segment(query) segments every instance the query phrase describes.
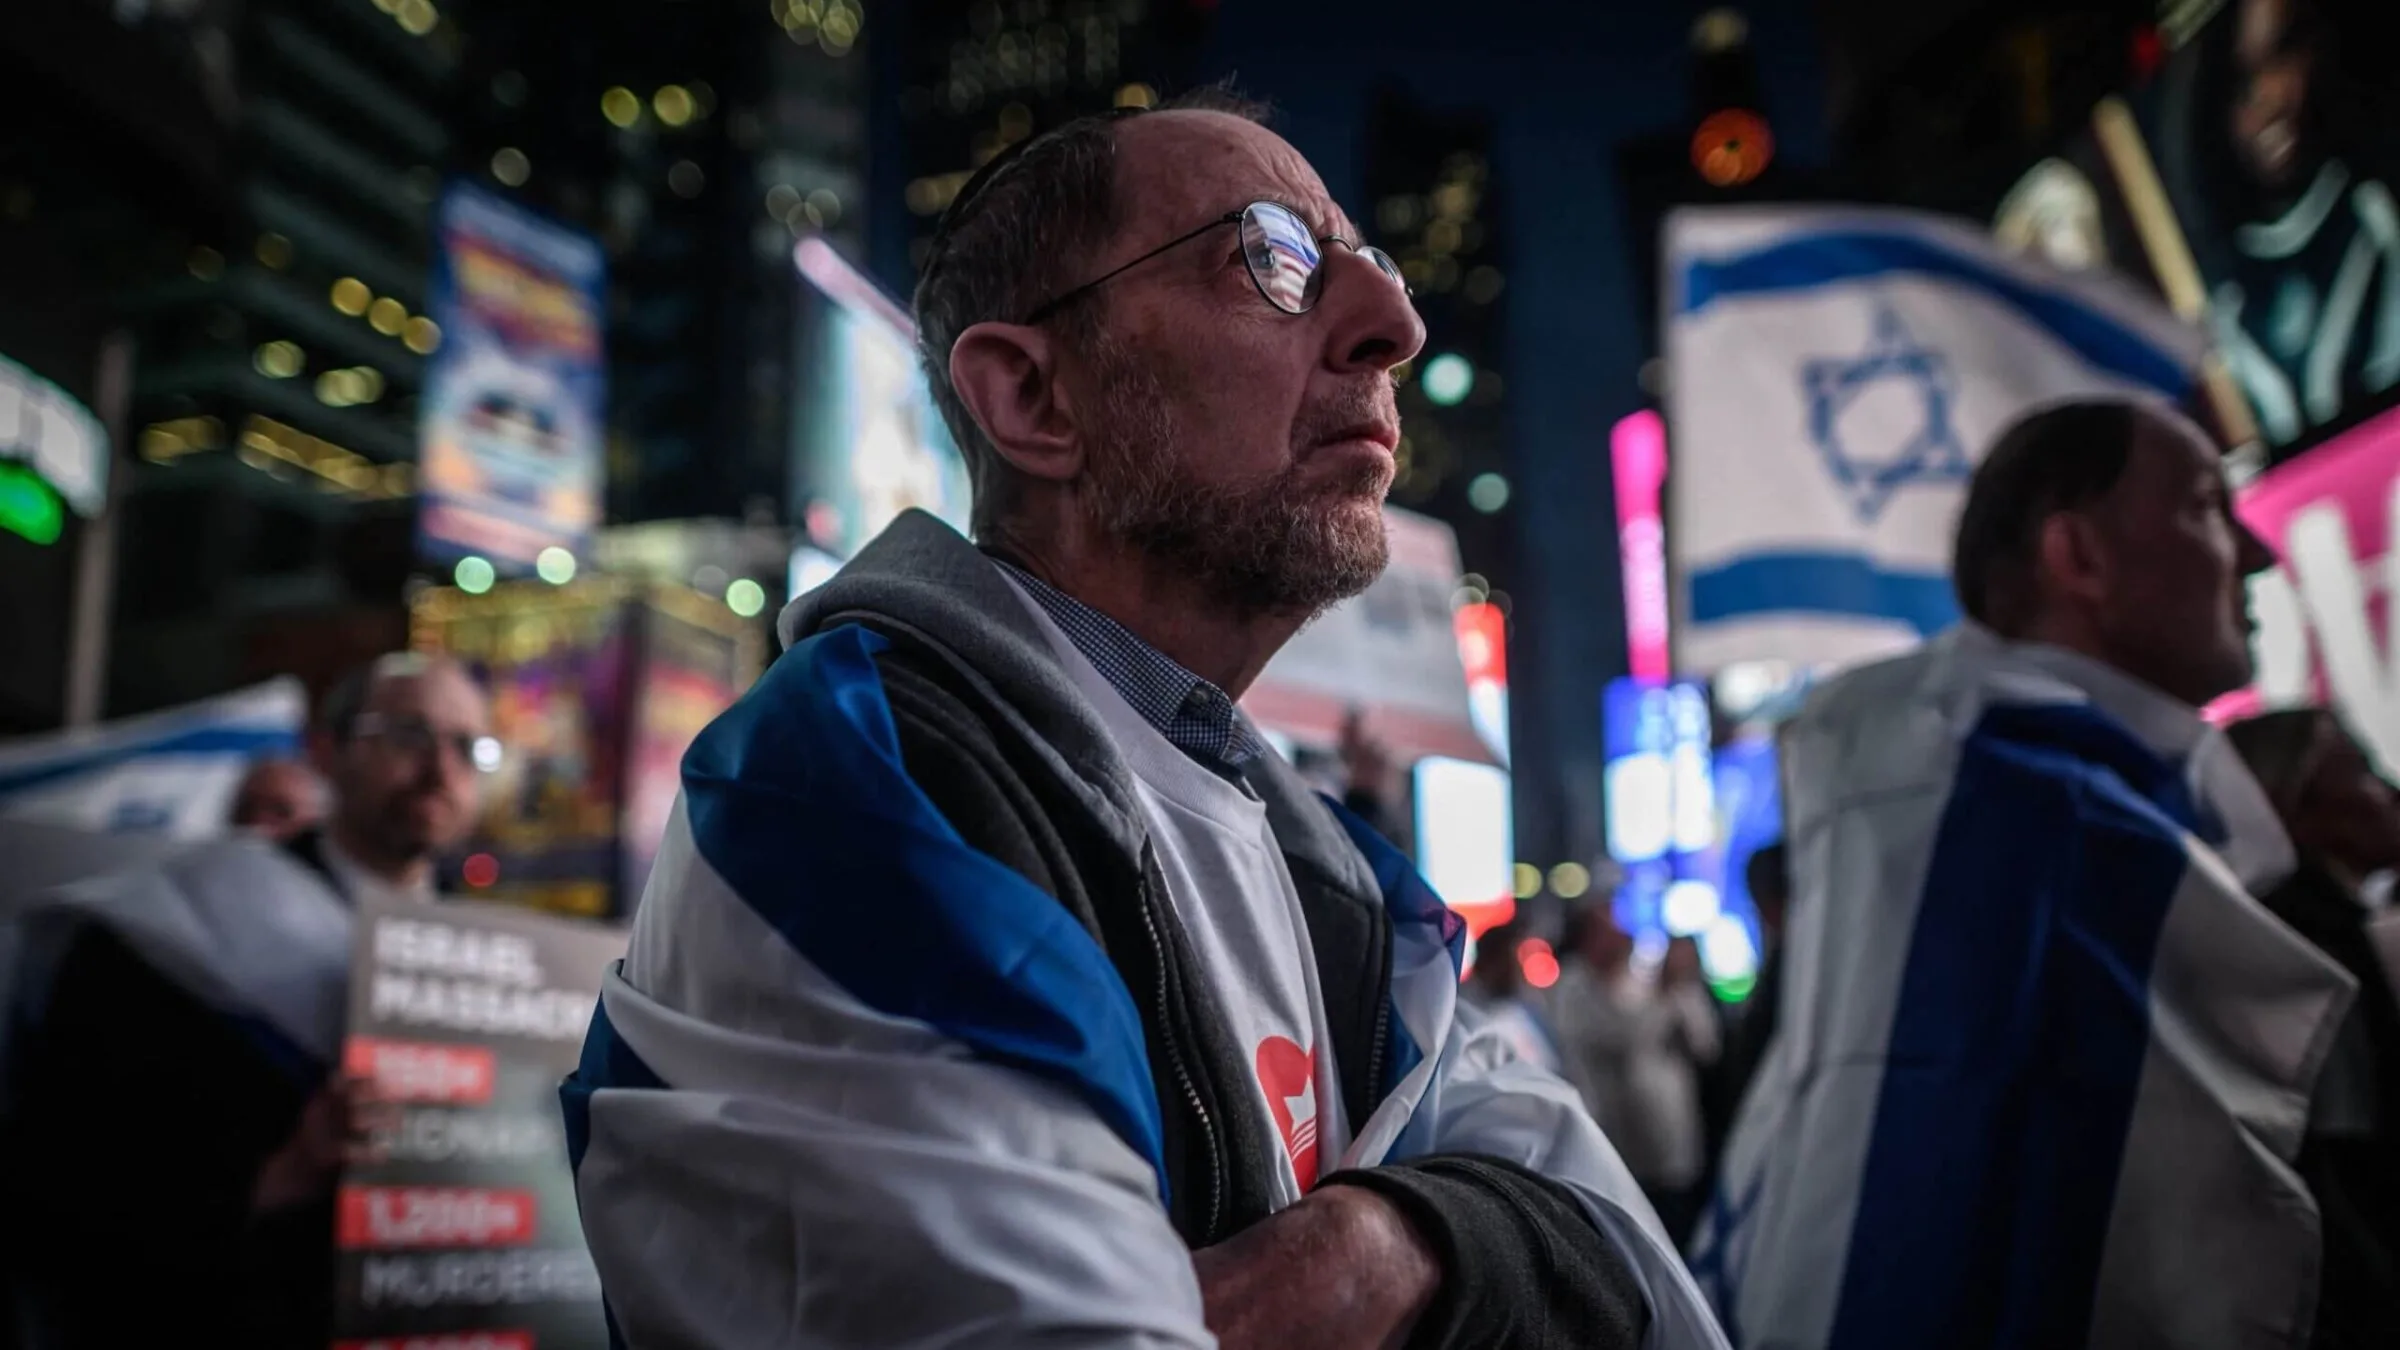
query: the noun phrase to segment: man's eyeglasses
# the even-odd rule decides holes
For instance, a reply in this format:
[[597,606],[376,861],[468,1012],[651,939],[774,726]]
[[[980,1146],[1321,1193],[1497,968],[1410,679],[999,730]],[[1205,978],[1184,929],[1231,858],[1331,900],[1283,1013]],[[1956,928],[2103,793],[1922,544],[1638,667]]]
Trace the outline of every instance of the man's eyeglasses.
[[1297,315],[1310,311],[1322,296],[1324,278],[1322,243],[1339,243],[1366,258],[1406,294],[1410,293],[1397,263],[1380,248],[1330,237],[1321,240],[1293,210],[1274,202],[1259,201],[1204,224],[1042,304],[1026,315],[1022,322],[1035,325],[1120,274],[1228,224],[1238,226],[1244,263],[1260,295],[1281,312]]
[[464,762],[485,773],[497,771],[503,759],[502,745],[495,737],[460,731],[439,731],[421,717],[407,716],[391,717],[367,712],[357,717],[351,726],[354,738],[376,740],[405,755],[416,758],[430,758],[440,746],[447,746]]

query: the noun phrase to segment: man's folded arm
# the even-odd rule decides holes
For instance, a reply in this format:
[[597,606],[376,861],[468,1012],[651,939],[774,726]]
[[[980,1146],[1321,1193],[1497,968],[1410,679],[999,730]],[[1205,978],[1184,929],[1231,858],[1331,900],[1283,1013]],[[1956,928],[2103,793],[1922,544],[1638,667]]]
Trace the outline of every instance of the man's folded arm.
[[[619,1071],[585,1075],[577,1185],[584,1228],[617,1326],[629,1346],[933,1347],[1031,1342],[1063,1346],[1195,1347],[1209,1345],[1190,1257],[1161,1207],[1154,1169],[1068,1090],[978,1058],[925,1024],[872,1011],[798,954],[695,856],[677,810],[623,975],[609,979],[585,1069],[613,1060]],[[579,1113],[570,1084],[570,1127]]]

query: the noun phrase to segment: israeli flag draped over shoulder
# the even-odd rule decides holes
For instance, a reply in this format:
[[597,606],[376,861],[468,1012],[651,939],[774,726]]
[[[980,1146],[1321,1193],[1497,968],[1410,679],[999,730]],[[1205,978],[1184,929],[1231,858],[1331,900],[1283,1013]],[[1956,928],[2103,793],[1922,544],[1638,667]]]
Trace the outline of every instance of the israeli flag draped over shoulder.
[[2316,1079],[2356,985],[2251,897],[2291,872],[2293,852],[2265,796],[2221,735],[2183,707],[2095,662],[1963,625],[1910,655],[1850,673],[1821,690],[1784,732],[1793,898],[1778,1034],[1744,1102],[1691,1261],[1730,1335],[1748,1350],[1840,1348],[2299,1347],[2309,1342],[2320,1264],[2317,1209],[2293,1168]]
[[1944,629],[1958,617],[1948,579],[1950,541],[1971,469],[2004,426],[2036,406],[2089,395],[2130,394],[2181,403],[2193,389],[2202,349],[2199,334],[2112,276],[2064,273],[2001,253],[1983,230],[1903,210],[1775,207],[1690,208],[1671,215],[1664,236],[1672,490],[1670,537],[1682,587],[1678,663],[1702,671],[1749,659],[1839,665],[1891,654]]
[[[800,640],[686,754],[682,786],[622,964],[607,976],[580,1066],[562,1090],[585,1232],[607,1285],[612,1334],[639,1327],[643,1344],[920,1348],[969,1344],[1198,1348],[1211,1345],[1191,1258],[1164,1205],[1161,1123],[1139,1011],[1101,947],[1055,899],[961,839],[907,774],[875,657],[885,638],[845,625]],[[1392,917],[1397,1082],[1357,1132],[1342,1166],[1365,1166],[1443,1148],[1505,1156],[1574,1188],[1635,1270],[1653,1307],[1650,1346],[1694,1350],[1724,1346],[1700,1295],[1623,1166],[1562,1081],[1515,1061],[1458,1000],[1456,923],[1395,850],[1364,840]]]
[[283,679],[155,714],[0,744],[0,927],[0,1069],[18,1029],[39,1015],[53,963],[86,925],[107,929],[160,974],[239,1027],[263,1056],[304,1084],[322,1077],[337,1055],[344,1022],[352,926],[348,909],[326,882],[278,848],[252,839],[222,837],[238,783],[255,757],[297,750],[306,699],[298,680]]

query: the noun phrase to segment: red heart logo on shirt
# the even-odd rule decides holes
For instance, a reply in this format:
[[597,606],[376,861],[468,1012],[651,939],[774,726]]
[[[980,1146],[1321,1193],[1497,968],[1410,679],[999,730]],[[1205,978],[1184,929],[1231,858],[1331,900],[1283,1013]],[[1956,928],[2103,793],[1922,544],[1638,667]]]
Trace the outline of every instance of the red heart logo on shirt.
[[1257,1077],[1282,1136],[1295,1178],[1303,1193],[1312,1187],[1317,1176],[1319,1116],[1313,1052],[1282,1036],[1270,1036],[1260,1042],[1255,1055]]

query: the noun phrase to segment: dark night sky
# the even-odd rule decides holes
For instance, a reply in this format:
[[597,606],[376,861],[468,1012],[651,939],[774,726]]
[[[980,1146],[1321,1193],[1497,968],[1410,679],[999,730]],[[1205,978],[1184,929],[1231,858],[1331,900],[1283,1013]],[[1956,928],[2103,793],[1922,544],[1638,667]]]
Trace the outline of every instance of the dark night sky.
[[[1508,303],[1509,388],[1516,430],[1512,505],[1522,553],[1514,651],[1520,856],[1540,863],[1599,854],[1599,693],[1625,661],[1607,446],[1609,427],[1642,404],[1633,268],[1616,188],[1614,151],[1622,140],[1678,127],[1688,113],[1688,31],[1705,6],[1686,0],[1608,0],[1580,6],[1527,0],[1409,0],[1351,7],[1278,0],[1224,0],[1207,67],[1279,107],[1278,129],[1305,154],[1356,219],[1372,217],[1358,179],[1364,114],[1374,82],[1392,77],[1426,103],[1493,110],[1499,130],[1492,179],[1505,200],[1513,261]],[[1746,5],[1768,112],[1786,161],[1809,166],[1823,162],[1822,71],[1807,0],[1758,0]]]

